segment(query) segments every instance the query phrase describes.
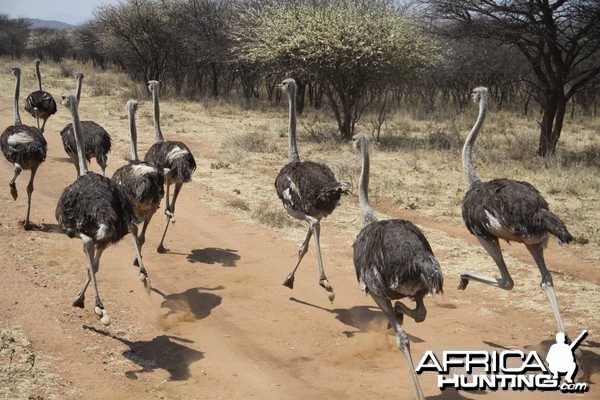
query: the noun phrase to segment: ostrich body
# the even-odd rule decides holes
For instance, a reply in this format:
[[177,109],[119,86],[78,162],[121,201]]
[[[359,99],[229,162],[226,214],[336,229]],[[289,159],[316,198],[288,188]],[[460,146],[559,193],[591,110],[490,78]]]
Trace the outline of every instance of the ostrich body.
[[[126,106],[129,118],[131,158],[129,163],[116,170],[112,177],[112,181],[121,187],[121,189],[133,207],[133,214],[137,220],[143,220],[143,226],[138,239],[141,253],[141,249],[145,241],[145,235],[147,227],[151,219],[159,207],[161,201],[164,194],[163,188],[164,180],[163,172],[152,164],[139,160],[137,153],[137,132],[135,120],[135,115],[138,105],[137,101],[133,100],[129,100]],[[139,261],[136,257],[134,264],[139,266]]]
[[288,163],[280,171],[275,180],[275,186],[277,193],[289,215],[293,217],[308,222],[308,231],[305,239],[299,248],[297,261],[285,279],[283,285],[293,289],[294,277],[295,273],[301,261],[308,250],[308,246],[311,236],[315,237],[315,247],[317,256],[319,275],[319,284],[326,290],[330,301],[333,302],[335,294],[325,274],[320,249],[320,220],[332,213],[338,204],[342,194],[348,192],[351,187],[349,183],[337,182],[331,169],[325,165],[310,161],[300,161],[296,141],[296,82],[292,79],[285,79],[279,87],[287,94],[289,102],[289,154]]
[[472,149],[486,116],[488,100],[488,90],[484,87],[479,87],[473,90],[473,100],[479,103],[479,114],[476,122],[464,144],[462,155],[463,168],[468,187],[462,205],[462,216],[469,232],[474,235],[494,260],[501,274],[501,278],[491,278],[468,271],[462,273],[459,289],[465,289],[469,281],[473,280],[511,291],[514,284],[504,261],[498,239],[523,243],[534,259],[541,273],[541,287],[548,297],[556,319],[559,331],[564,333],[565,331],[558,307],[551,276],[545,264],[543,253],[551,234],[557,237],[560,244],[570,242],[573,238],[562,221],[548,209],[548,203],[530,183],[508,179],[497,179],[482,183],[474,168],[472,161]]
[[[166,222],[160,242],[156,249],[160,254],[168,251],[163,244],[170,222],[174,222],[173,218],[175,211],[175,207],[176,201],[183,184],[191,181],[192,175],[196,168],[196,163],[193,155],[191,151],[183,142],[177,141],[166,141],[163,136],[160,127],[159,90],[159,81],[149,81],[149,89],[152,94],[153,100],[154,127],[155,129],[155,142],[148,150],[144,158],[144,161],[154,165],[160,170],[164,172],[164,178],[166,186],[166,192],[165,197],[166,201],[165,213],[167,217]],[[170,185],[175,185],[172,200],[170,200]]]
[[79,292],[73,301],[72,305],[78,307],[84,307],[85,291],[91,281],[95,300],[95,311],[105,326],[110,325],[110,319],[101,301],[98,291],[95,275],[99,268],[99,260],[106,247],[121,240],[130,231],[132,233],[140,266],[140,277],[146,288],[150,289],[150,282],[142,261],[138,245],[137,228],[135,224],[133,210],[125,195],[118,186],[105,177],[88,171],[86,159],[83,155],[84,149],[84,139],[78,113],[76,96],[72,94],[64,94],[62,98],[62,104],[70,109],[72,115],[74,129],[79,157],[80,168],[82,175],[64,190],[59,199],[55,213],[56,218],[63,232],[70,238],[79,237],[83,240],[83,248],[88,260],[88,269],[86,278]]
[[40,129],[22,124],[18,107],[18,100],[20,88],[20,76],[21,70],[17,67],[13,67],[11,71],[16,80],[15,85],[15,91],[13,101],[14,125],[7,127],[0,137],[0,147],[5,158],[14,165],[14,174],[9,183],[11,194],[15,201],[18,197],[18,192],[16,186],[16,180],[22,170],[31,170],[31,175],[27,188],[28,202],[25,220],[24,221],[24,229],[29,230],[34,226],[30,223],[31,198],[34,190],[34,180],[37,170],[41,163],[45,161],[47,150],[47,143]]
[[[46,121],[49,117],[57,112],[57,106],[55,101],[51,94],[42,90],[40,67],[41,60],[37,59],[35,61],[37,79],[38,81],[38,90],[33,92],[26,98],[25,105],[25,110],[35,117],[37,121],[38,128],[43,134]],[[39,118],[42,118],[43,122],[40,129]]]
[[[107,164],[107,155],[110,151],[112,142],[111,137],[105,129],[94,121],[81,121],[85,143],[85,157],[88,163],[95,157],[104,177]],[[80,177],[80,171],[77,148],[73,131],[73,124],[70,123],[60,132],[64,149],[73,162],[77,171],[77,177]],[[75,75],[77,82],[76,96],[79,103],[81,93],[82,81],[84,77],[83,73],[76,73]]]
[[[423,300],[425,295],[443,292],[443,277],[441,269],[426,238],[419,228],[409,221],[400,219],[377,221],[368,200],[368,191],[370,164],[368,147],[370,142],[366,135],[360,134],[353,138],[355,148],[362,153],[362,166],[359,189],[359,199],[363,220],[365,225],[358,235],[353,245],[353,259],[358,281],[363,291],[371,296],[387,317],[396,335],[398,347],[403,353],[408,363],[414,389],[417,399],[424,399],[415,371],[410,350],[409,338],[402,327],[403,316],[407,315],[417,322],[423,322],[427,313]],[[398,300],[393,307],[390,300],[397,300],[407,297],[417,302],[415,309],[411,309]]]

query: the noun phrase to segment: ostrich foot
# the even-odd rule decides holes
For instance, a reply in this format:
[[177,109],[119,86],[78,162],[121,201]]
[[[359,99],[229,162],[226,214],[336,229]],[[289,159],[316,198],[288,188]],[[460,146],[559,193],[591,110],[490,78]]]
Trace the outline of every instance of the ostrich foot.
[[469,278],[463,275],[461,275],[460,280],[460,282],[458,286],[458,290],[465,290],[469,282]]
[[12,183],[14,184],[9,184],[10,188],[11,195],[13,199],[13,200],[17,200],[18,196],[18,192],[16,186],[16,184]]
[[283,283],[283,285],[291,289],[293,289],[294,283],[294,276],[290,274],[285,279]]
[[39,229],[40,228],[36,225],[29,222],[24,222],[23,226],[24,230],[28,231],[31,230]]
[[327,278],[322,278],[319,282],[320,286],[322,286],[327,291],[327,295],[331,303],[333,303],[335,296],[335,294]]
[[144,285],[144,287],[148,293],[150,293],[152,288],[151,285],[150,280],[146,272],[145,271],[141,271],[139,275],[139,277],[141,281]]
[[73,300],[72,305],[73,307],[84,308],[84,304],[85,296],[78,296]]
[[157,247],[157,252],[163,254],[168,252],[169,250],[166,248],[161,244]]
[[110,318],[105,310],[99,306],[96,306],[95,308],[95,312],[100,318],[101,323],[105,326],[109,326],[110,324]]

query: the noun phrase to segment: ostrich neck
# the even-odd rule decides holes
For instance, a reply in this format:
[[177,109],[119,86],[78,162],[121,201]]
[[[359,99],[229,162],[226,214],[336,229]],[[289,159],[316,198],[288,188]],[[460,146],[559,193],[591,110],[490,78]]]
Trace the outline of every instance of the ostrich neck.
[[487,108],[487,100],[485,99],[480,100],[479,114],[477,120],[465,142],[462,153],[462,160],[464,176],[469,188],[473,183],[481,181],[474,167],[472,159],[472,153],[473,147],[485,119]]
[[361,175],[359,185],[359,202],[363,219],[365,225],[377,221],[368,199],[368,192],[370,172],[370,161],[368,147],[368,143],[363,142],[362,149],[362,164]]
[[300,158],[298,152],[296,140],[296,90],[294,89],[289,92],[289,126],[288,131],[289,145],[288,162],[299,162]]
[[22,124],[19,112],[18,105],[18,100],[20,89],[20,77],[17,76],[16,79],[15,87],[15,91],[13,101],[13,111],[15,123],[15,126],[20,125]]
[[82,87],[82,79],[83,79],[81,75],[79,75],[78,74],[77,79],[76,96],[78,104],[79,104]]
[[130,137],[130,141],[131,161],[138,161],[137,146],[137,132],[135,118],[135,112],[132,108],[129,111],[129,119]]
[[70,110],[72,115],[73,129],[79,161],[80,171],[81,176],[85,175],[89,172],[86,158],[84,148],[85,146],[82,127],[78,112],[78,106],[76,101],[71,101],[70,106]]
[[153,101],[154,120],[155,136],[155,142],[163,142],[164,140],[160,127],[160,111],[159,106],[158,89],[154,88],[152,91]]
[[36,72],[38,83],[39,92],[40,91],[42,91],[42,85],[40,69],[39,64],[38,62],[36,65]]

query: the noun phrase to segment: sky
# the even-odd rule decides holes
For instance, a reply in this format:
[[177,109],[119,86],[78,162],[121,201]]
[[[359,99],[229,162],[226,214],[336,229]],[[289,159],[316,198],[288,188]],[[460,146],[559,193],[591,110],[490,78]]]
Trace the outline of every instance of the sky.
[[59,21],[75,25],[85,22],[93,17],[92,12],[97,6],[104,4],[111,5],[119,3],[119,0],[0,0],[0,14],[8,14],[10,18],[24,17]]

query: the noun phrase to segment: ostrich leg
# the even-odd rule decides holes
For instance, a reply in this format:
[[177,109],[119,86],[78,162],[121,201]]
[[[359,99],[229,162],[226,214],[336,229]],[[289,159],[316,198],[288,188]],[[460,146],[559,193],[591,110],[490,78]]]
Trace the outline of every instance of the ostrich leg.
[[534,245],[526,245],[526,247],[534,259],[542,275],[541,287],[549,299],[557,324],[559,332],[566,334],[563,322],[561,317],[553,284],[552,278],[545,264],[543,253],[543,244],[536,244]]
[[31,202],[32,194],[34,190],[34,180],[38,167],[39,166],[34,166],[31,170],[31,174],[29,183],[27,187],[28,202],[25,221],[24,222],[24,228],[25,230],[29,230],[33,227],[30,223],[30,216]]
[[308,250],[308,245],[310,241],[312,234],[312,230],[309,224],[305,239],[299,248],[298,253],[298,257],[296,262],[292,269],[285,279],[283,285],[291,289],[293,289],[294,280],[294,276],[297,269],[304,256]]
[[168,250],[163,245],[166,234],[170,223],[174,223],[175,221],[171,219],[174,217],[175,203],[178,195],[180,191],[183,184],[182,182],[176,182],[173,197],[173,201],[169,204],[169,194],[170,184],[167,183],[166,194],[165,192],[166,204],[165,213],[167,217],[165,225],[161,239],[159,244],[157,247],[157,252],[162,253],[166,253]]
[[18,197],[18,192],[16,186],[16,180],[22,171],[22,167],[18,164],[14,162],[14,173],[13,177],[9,183],[9,186],[11,190],[11,195],[15,201]]
[[134,242],[134,244],[136,251],[136,260],[138,261],[139,269],[139,275],[140,279],[143,283],[145,288],[149,293],[151,290],[151,286],[149,278],[146,270],[143,264],[139,242],[138,235],[138,229],[136,225],[132,221],[130,228]]
[[410,350],[410,342],[408,336],[401,326],[392,307],[390,300],[373,294],[371,292],[371,296],[384,313],[388,319],[396,334],[398,348],[402,351],[406,359],[411,377],[416,397],[419,400],[425,400],[416,374]]
[[501,274],[501,279],[487,277],[468,271],[463,271],[461,274],[461,281],[457,289],[464,290],[467,286],[470,279],[486,284],[499,287],[506,290],[510,290],[513,288],[514,284],[502,256],[501,248],[497,239],[494,240],[477,237],[477,238],[481,244],[494,260]]

